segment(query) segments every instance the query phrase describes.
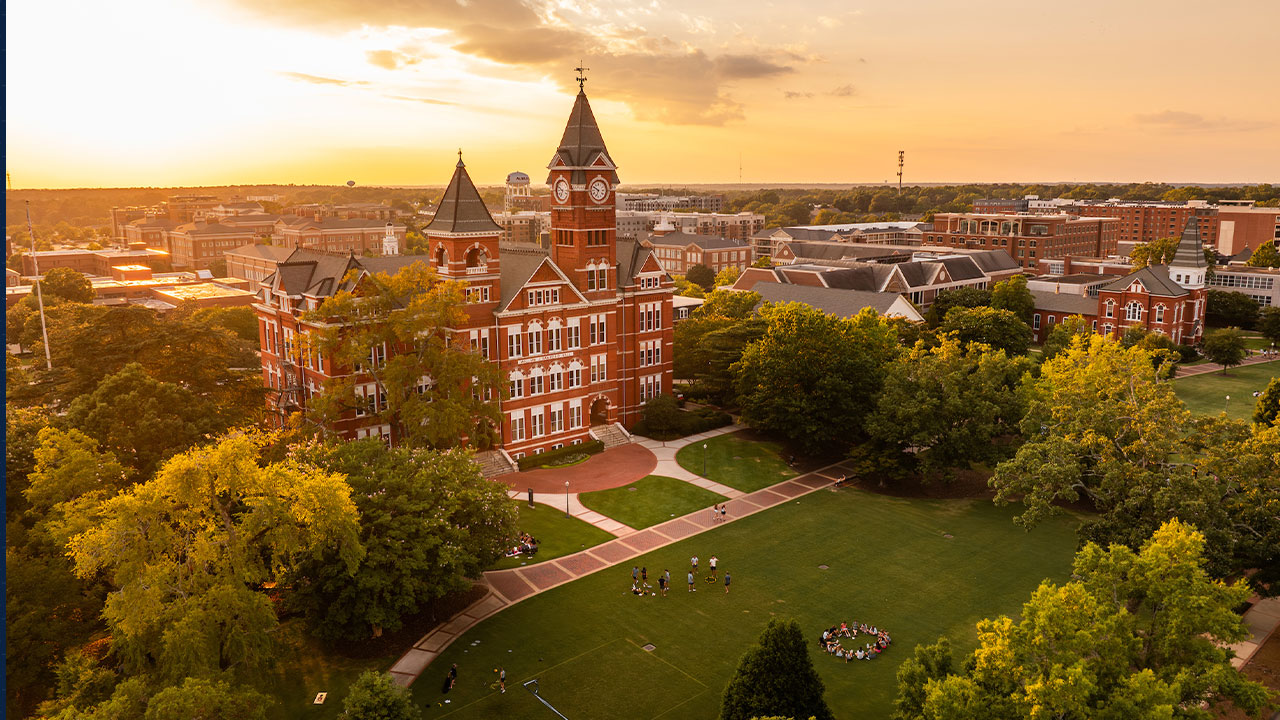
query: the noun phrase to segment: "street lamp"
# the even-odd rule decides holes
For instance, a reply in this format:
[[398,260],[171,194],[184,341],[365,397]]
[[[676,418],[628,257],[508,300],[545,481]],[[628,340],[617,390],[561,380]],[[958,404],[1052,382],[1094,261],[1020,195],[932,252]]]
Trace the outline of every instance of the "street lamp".
[[1224,404],[1224,412],[1229,412],[1229,405],[1230,395],[1226,395],[1225,398],[1226,402]]
[[707,454],[707,450],[708,444],[704,442],[702,446],[703,451],[702,455],[703,463],[703,470],[702,475],[705,477],[707,473],[706,466]]
[[566,507],[565,516],[566,518],[570,517],[569,508],[569,487],[570,483],[567,479],[565,482],[566,502]]

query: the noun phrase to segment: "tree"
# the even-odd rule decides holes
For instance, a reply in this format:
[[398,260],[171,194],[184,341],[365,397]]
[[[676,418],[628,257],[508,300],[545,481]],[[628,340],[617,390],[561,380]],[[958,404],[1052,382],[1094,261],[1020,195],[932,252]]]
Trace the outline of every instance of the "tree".
[[1263,267],[1280,268],[1280,252],[1278,252],[1274,241],[1268,241],[1261,244],[1255,249],[1246,263],[1249,267]]
[[971,286],[964,286],[958,288],[940,291],[935,298],[925,316],[929,326],[935,328],[941,325],[949,310],[955,307],[962,307],[973,308],[991,306],[992,291]]
[[1271,379],[1256,403],[1252,421],[1260,425],[1266,425],[1275,424],[1280,416],[1280,377]]
[[678,433],[683,424],[680,410],[674,397],[668,394],[661,394],[646,401],[643,405],[643,423],[647,431],[659,435],[668,435],[674,433]]
[[771,257],[767,256],[762,256],[751,264],[751,267],[756,268],[767,268],[772,267]]
[[294,455],[303,462],[347,478],[360,519],[360,542],[366,553],[360,566],[351,574],[342,561],[339,548],[329,548],[297,564],[286,583],[294,589],[288,603],[303,612],[313,633],[326,640],[360,640],[402,628],[404,618],[421,610],[429,601],[471,586],[470,580],[500,557],[515,533],[516,509],[507,496],[507,486],[485,479],[464,450],[439,451],[404,447],[389,449],[377,438],[356,441],[306,445],[295,449]]
[[1025,406],[1016,391],[1020,379],[1033,365],[1025,358],[1010,358],[1004,353],[974,343],[965,348],[954,338],[946,338],[938,347],[928,348],[922,343],[887,366],[876,410],[866,425],[873,437],[906,451],[912,450],[926,476],[948,468],[967,468],[970,464],[1000,458],[1001,449],[996,440],[1002,436],[1015,434]]
[[347,696],[343,702],[343,710],[339,720],[416,720],[421,717],[421,710],[414,702],[408,690],[397,685],[388,674],[370,670],[361,674],[349,688]]
[[193,320],[199,322],[206,322],[211,325],[229,330],[242,339],[256,346],[259,344],[259,322],[255,311],[250,307],[215,308],[197,309],[192,315]]
[[696,264],[689,267],[685,276],[688,281],[702,288],[704,291],[709,292],[713,290],[716,284],[716,275],[710,268],[702,264]]
[[771,619],[761,634],[758,644],[745,652],[724,692],[720,720],[747,720],[763,716],[774,716],[831,720],[834,716],[823,697],[825,690],[824,684],[814,668],[799,624],[795,620],[782,621]]
[[203,438],[229,429],[228,418],[193,393],[180,386],[159,381],[149,376],[139,363],[130,363],[118,372],[103,379],[92,393],[77,398],[71,403],[66,416],[67,423],[91,436],[137,471],[139,477],[149,477],[163,460],[194,445]]
[[45,272],[41,285],[47,303],[50,297],[72,302],[85,303],[91,303],[95,294],[92,284],[86,276],[78,271],[63,267],[56,267]]
[[715,275],[714,287],[719,287],[732,285],[740,276],[742,271],[737,266],[728,266]]
[[978,623],[978,648],[958,672],[932,668],[944,677],[928,677],[921,692],[920,678],[930,672],[905,662],[895,718],[899,720],[967,718],[1098,718],[1104,720],[1130,718],[1213,717],[1200,703],[1212,705],[1227,699],[1252,715],[1267,707],[1270,694],[1261,684],[1246,680],[1229,664],[1230,653],[1222,647],[1248,634],[1234,607],[1250,595],[1244,582],[1228,585],[1211,579],[1203,566],[1204,536],[1176,519],[1161,526],[1137,551],[1117,544],[1106,549],[1090,542],[1076,556],[1072,581],[1060,586],[1044,581],[1023,607],[1020,622],[1004,616]]
[[747,345],[763,335],[764,322],[754,316],[754,308],[760,301],[759,293],[716,291],[708,296],[705,302],[675,328],[673,362],[675,377],[697,381],[693,391],[701,397],[705,396],[721,404],[736,404],[735,381],[736,376],[729,368],[739,360]]
[[934,645],[917,645],[913,651],[913,657],[904,661],[897,671],[898,694],[894,702],[895,709],[892,716],[893,720],[911,720],[922,717],[925,702],[927,698],[927,687],[930,681],[942,681],[953,672],[954,663],[949,639],[943,636]]
[[841,451],[863,433],[867,415],[879,390],[885,366],[896,357],[899,351],[895,329],[869,308],[850,319],[839,318],[799,303],[767,304],[759,311],[765,325],[762,337],[748,346],[732,369],[737,375],[737,387],[744,421],[753,428],[776,433],[799,443],[809,452]]
[[1207,294],[1206,311],[1206,324],[1215,327],[1237,327],[1249,329],[1254,327],[1259,315],[1260,309],[1259,303],[1247,295],[1231,291],[1223,291],[1210,289]]
[[103,611],[117,652],[135,672],[152,673],[173,682],[182,677],[212,677],[229,670],[243,677],[261,667],[271,656],[276,614],[261,585],[279,580],[303,558],[331,547],[341,565],[354,572],[363,554],[350,488],[341,477],[292,460],[259,465],[259,450],[266,436],[235,433],[205,447],[190,450],[167,461],[155,477],[113,497],[101,505],[101,522],[72,538],[68,549],[79,578],[102,576],[114,587]]
[[1179,236],[1170,236],[1156,239],[1145,243],[1137,243],[1129,254],[1132,267],[1136,270],[1149,265],[1167,265],[1175,256],[1180,240]]
[[1032,340],[1032,330],[1011,311],[986,307],[971,308],[957,307],[949,310],[939,330],[940,335],[950,334],[966,345],[973,343],[987,345],[994,349],[1002,350],[1011,356],[1027,354]]
[[1240,330],[1234,327],[1217,330],[1206,334],[1203,340],[1202,347],[1203,352],[1209,360],[1222,366],[1223,374],[1226,374],[1228,367],[1238,365],[1243,361],[1246,355],[1246,346],[1244,338]]
[[1027,287],[1027,278],[1022,275],[1016,275],[1004,281],[996,283],[992,291],[990,304],[991,308],[1007,310],[1011,312],[1025,323],[1030,324],[1035,307],[1035,298]]
[[1066,349],[1077,338],[1087,338],[1094,334],[1089,323],[1083,316],[1074,315],[1064,318],[1053,326],[1046,337],[1042,347],[1041,360],[1047,360],[1053,358]]
[[[401,441],[420,447],[487,446],[495,439],[502,416],[497,401],[507,384],[496,365],[461,342],[451,342],[449,329],[465,321],[463,283],[441,280],[430,266],[417,261],[393,274],[375,273],[361,276],[353,290],[341,290],[304,318],[309,321],[329,323],[326,329],[307,334],[295,354],[313,350],[331,359],[345,374],[327,379],[320,393],[312,398],[311,418],[325,426],[357,407],[369,413],[376,422],[393,424]],[[382,399],[380,403],[356,394],[357,385],[372,381]]]
[[1262,336],[1271,342],[1273,346],[1280,343],[1280,307],[1269,306],[1261,309],[1259,319],[1256,324],[1256,326]]
[[273,702],[271,698],[252,689],[223,680],[215,680],[187,677],[179,685],[168,687],[155,694],[148,703],[144,720],[265,720],[267,707]]

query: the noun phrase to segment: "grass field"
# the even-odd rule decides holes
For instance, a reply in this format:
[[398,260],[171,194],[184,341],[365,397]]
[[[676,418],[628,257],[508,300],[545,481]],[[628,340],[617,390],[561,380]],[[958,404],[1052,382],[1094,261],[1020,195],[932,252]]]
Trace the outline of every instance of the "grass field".
[[530,534],[540,542],[538,552],[531,558],[501,558],[491,569],[511,568],[535,562],[541,562],[574,553],[612,539],[613,535],[577,518],[565,517],[564,510],[536,503],[531,509],[527,502],[516,501],[519,512],[518,530]]
[[651,475],[627,486],[581,494],[578,499],[586,507],[636,529],[645,528],[727,500],[724,496],[677,479],[663,476]]
[[[1256,403],[1253,392],[1264,390],[1269,381],[1280,374],[1280,360],[1248,366],[1231,368],[1225,376],[1219,371],[1177,379],[1173,383],[1176,394],[1193,413],[1200,415],[1216,415],[1226,409],[1230,417],[1247,421],[1251,419]],[[1229,404],[1225,399],[1229,394],[1231,398]]]
[[[810,647],[814,663],[826,685],[828,702],[838,718],[887,718],[896,689],[896,670],[916,645],[947,634],[962,652],[976,644],[975,622],[984,617],[1017,612],[1043,577],[1065,580],[1074,546],[1074,517],[1053,518],[1028,534],[1011,523],[1015,508],[996,508],[987,500],[918,501],[847,490],[836,493],[821,491],[655,551],[536,596],[499,613],[466,633],[429,667],[412,689],[427,718],[542,720],[553,716],[521,683],[538,678],[540,696],[571,718],[716,718],[722,692],[739,659],[771,616],[799,619],[806,636],[816,639],[824,627],[843,620],[873,623],[890,631],[895,644],[875,662],[845,664]],[[722,585],[697,582],[697,593],[687,593],[685,580],[690,554],[704,559],[715,553],[733,578],[732,592],[726,595]],[[654,576],[668,567],[675,584],[669,597],[636,597],[629,593],[631,565],[646,565]],[[458,685],[447,696],[441,693],[442,678],[455,661],[459,667]],[[508,692],[497,694],[495,668],[507,669]]]
[[[258,689],[272,696],[277,701],[267,707],[267,717],[271,720],[292,720],[296,718],[311,720],[332,720],[338,717],[347,689],[365,669],[388,670],[399,656],[399,652],[382,658],[364,659],[346,658],[325,650],[319,642],[307,636],[300,619],[293,619],[282,623],[276,638],[280,645],[280,653],[274,670],[264,672],[256,685]],[[317,692],[329,692],[324,705],[312,704]]]
[[780,443],[747,440],[734,433],[714,437],[704,442],[693,443],[678,450],[676,457],[678,464],[686,470],[744,492],[751,492],[776,484],[796,475],[783,458]]

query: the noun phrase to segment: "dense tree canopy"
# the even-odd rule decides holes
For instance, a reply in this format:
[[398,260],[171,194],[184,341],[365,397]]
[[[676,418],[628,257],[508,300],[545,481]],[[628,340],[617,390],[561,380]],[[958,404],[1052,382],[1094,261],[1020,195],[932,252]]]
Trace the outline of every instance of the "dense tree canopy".
[[797,621],[770,619],[760,637],[759,642],[744,654],[724,692],[720,720],[748,720],[765,716],[831,720],[834,716],[823,697],[825,686],[813,666],[803,634]]
[[343,710],[339,720],[416,720],[421,717],[421,710],[414,701],[408,689],[399,686],[385,673],[373,671],[365,671],[351,685],[343,702]]
[[323,638],[357,640],[401,628],[403,618],[421,609],[428,601],[470,586],[469,580],[498,559],[516,533],[514,504],[509,501],[506,485],[485,479],[465,450],[389,449],[377,438],[343,443],[313,444],[297,449],[296,458],[347,478],[360,519],[360,541],[367,553],[353,575],[341,560],[338,546],[298,563],[287,584],[294,589],[289,602],[302,610],[315,634]]
[[964,348],[957,340],[948,338],[931,349],[922,343],[887,366],[876,410],[868,422],[868,430],[872,436],[903,451],[912,450],[926,475],[948,468],[966,468],[971,464],[1000,458],[1002,446],[996,441],[1002,436],[1016,435],[1024,408],[1022,399],[1016,391],[1019,381],[1033,364],[1025,358],[1010,358],[1004,353],[974,343]]
[[697,285],[702,288],[705,292],[709,292],[714,289],[716,282],[716,273],[704,264],[696,264],[689,267],[685,276],[688,281]]
[[1027,278],[1022,275],[1016,275],[1006,280],[997,282],[992,290],[990,306],[996,309],[1008,310],[1025,323],[1030,324],[1035,306],[1035,299],[1027,286]]
[[1267,386],[1258,399],[1256,403],[1252,421],[1260,425],[1274,425],[1280,417],[1280,376],[1271,379]]
[[759,293],[716,291],[709,295],[703,305],[696,309],[691,316],[677,325],[674,334],[674,374],[675,378],[695,380],[695,386],[691,390],[696,396],[709,398],[722,405],[736,406],[735,374],[730,369],[741,357],[747,345],[762,337],[765,322],[754,315],[754,306],[760,302]]
[[764,305],[760,312],[765,325],[763,337],[748,346],[734,367],[743,420],[753,428],[775,433],[794,441],[810,452],[841,451],[863,434],[868,413],[874,406],[886,365],[900,352],[894,327],[869,308],[846,320],[798,303]]
[[[448,329],[463,322],[465,301],[463,283],[441,280],[432,268],[418,261],[392,275],[374,273],[362,276],[354,292],[342,290],[307,315],[308,319],[331,323],[328,328],[304,339],[294,351],[300,356],[313,350],[332,358],[340,369],[355,368],[359,371],[330,377],[310,403],[312,418],[324,425],[358,407],[379,422],[394,425],[402,441],[419,447],[450,447],[462,444],[486,447],[493,441],[502,416],[497,401],[507,385],[496,365],[462,343],[450,342]],[[377,396],[357,395],[357,383],[373,382]]]
[[1245,358],[1247,347],[1241,331],[1237,328],[1224,328],[1207,333],[1204,337],[1202,344],[1202,351],[1209,360],[1222,366],[1223,374],[1227,374],[1227,368],[1241,364]]
[[938,329],[939,333],[951,335],[964,344],[982,344],[998,350],[1002,350],[1011,356],[1027,355],[1033,337],[1031,328],[1014,313],[1008,310],[985,307],[970,308],[956,307],[948,311],[943,323]]
[[972,286],[966,286],[958,288],[940,291],[924,316],[930,327],[936,328],[941,325],[947,314],[953,308],[957,307],[974,308],[991,306],[992,291]]
[[1088,544],[1077,554],[1072,581],[1060,586],[1044,581],[1023,607],[1020,621],[1004,616],[978,623],[978,648],[959,670],[946,643],[920,650],[899,669],[899,693],[894,716],[896,720],[1017,720],[1036,718],[1071,720],[1125,720],[1133,718],[1212,718],[1214,713],[1201,707],[1229,699],[1249,713],[1258,713],[1267,703],[1268,692],[1261,684],[1247,680],[1230,665],[1228,652],[1220,646],[1247,636],[1243,622],[1232,610],[1250,595],[1244,583],[1229,585],[1211,579],[1203,565],[1204,536],[1175,519],[1157,529],[1137,552],[1125,546]]
[[45,296],[45,302],[55,299],[81,303],[90,303],[94,297],[94,292],[92,284],[86,276],[81,272],[64,267],[55,267],[45,272],[41,284],[42,289]]
[[1280,344],[1280,307],[1273,306],[1262,308],[1256,326],[1263,337],[1270,341],[1273,345]]
[[1207,294],[1206,311],[1206,324],[1213,327],[1237,327],[1250,329],[1254,327],[1259,315],[1260,307],[1257,301],[1245,294],[1232,291],[1225,291],[1210,289]]
[[1275,241],[1268,241],[1258,246],[1251,255],[1246,264],[1253,267],[1263,267],[1280,268],[1280,252],[1277,252]]

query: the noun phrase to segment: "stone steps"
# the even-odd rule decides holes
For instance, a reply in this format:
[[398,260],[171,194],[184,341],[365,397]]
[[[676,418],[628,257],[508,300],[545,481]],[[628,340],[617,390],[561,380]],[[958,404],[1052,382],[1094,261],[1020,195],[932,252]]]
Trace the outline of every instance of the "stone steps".
[[518,471],[518,467],[512,464],[502,452],[494,450],[475,453],[475,463],[480,466],[483,476],[487,478],[492,478],[513,473]]

